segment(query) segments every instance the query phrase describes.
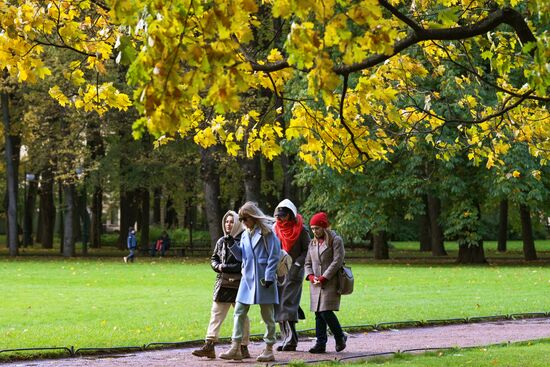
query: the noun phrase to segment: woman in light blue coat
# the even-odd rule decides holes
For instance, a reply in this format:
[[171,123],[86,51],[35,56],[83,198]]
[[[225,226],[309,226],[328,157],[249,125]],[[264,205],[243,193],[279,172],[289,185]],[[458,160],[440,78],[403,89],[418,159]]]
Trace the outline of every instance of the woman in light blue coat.
[[246,226],[246,231],[242,234],[240,243],[234,245],[230,249],[237,259],[242,262],[242,278],[237,295],[234,316],[234,324],[231,349],[219,356],[223,359],[241,360],[242,356],[240,347],[242,339],[244,322],[251,304],[259,304],[262,318],[266,326],[266,331],[264,335],[265,348],[261,354],[257,357],[257,361],[262,362],[274,361],[273,346],[276,341],[276,324],[274,314],[274,305],[279,303],[278,294],[276,284],[277,279],[276,270],[280,259],[281,247],[279,240],[272,230],[273,219],[267,216],[259,209],[255,203],[247,202],[239,209],[239,220]]

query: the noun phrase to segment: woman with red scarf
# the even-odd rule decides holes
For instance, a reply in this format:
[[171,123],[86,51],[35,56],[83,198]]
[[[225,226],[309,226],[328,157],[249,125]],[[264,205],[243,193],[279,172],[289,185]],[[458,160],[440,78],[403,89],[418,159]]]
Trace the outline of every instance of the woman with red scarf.
[[284,278],[279,280],[279,305],[276,305],[275,315],[281,331],[282,343],[277,348],[278,351],[295,351],[298,343],[298,336],[296,330],[296,324],[298,321],[300,312],[303,320],[303,311],[299,308],[302,291],[302,285],[305,274],[304,271],[304,264],[310,240],[309,234],[303,223],[303,219],[301,215],[297,213],[296,207],[290,200],[286,199],[279,203],[275,211],[276,222],[274,226],[274,230],[280,241],[282,248],[293,258],[293,263],[288,273]]

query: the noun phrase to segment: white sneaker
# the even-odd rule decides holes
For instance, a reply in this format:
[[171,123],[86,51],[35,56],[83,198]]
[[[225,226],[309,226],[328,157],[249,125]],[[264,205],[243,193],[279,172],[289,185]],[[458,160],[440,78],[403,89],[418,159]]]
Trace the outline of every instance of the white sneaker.
[[123,257],[124,262],[127,263],[127,257]]

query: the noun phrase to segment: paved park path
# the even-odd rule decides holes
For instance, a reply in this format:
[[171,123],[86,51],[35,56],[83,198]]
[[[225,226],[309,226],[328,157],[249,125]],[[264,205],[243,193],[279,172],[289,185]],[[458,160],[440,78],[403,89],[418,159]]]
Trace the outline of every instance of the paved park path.
[[[294,360],[330,360],[353,357],[372,353],[392,352],[418,348],[428,348],[481,346],[498,343],[514,342],[544,338],[550,338],[550,318],[544,318],[454,325],[403,329],[393,329],[379,332],[373,331],[366,333],[350,333],[346,350],[339,353],[334,352],[334,340],[329,341],[326,354],[314,355],[306,351],[315,343],[312,338],[301,339],[296,352],[275,352],[276,363],[282,363]],[[97,367],[128,367],[132,366],[163,367],[197,367],[238,366],[264,366],[274,364],[258,363],[254,358],[239,362],[216,359],[197,358],[191,355],[192,348],[173,349],[101,356],[91,356],[51,360],[24,361],[0,364],[0,366],[13,367],[70,367],[74,366]],[[263,343],[255,342],[249,346],[253,358],[262,351]],[[217,354],[229,347],[226,343],[217,347]]]

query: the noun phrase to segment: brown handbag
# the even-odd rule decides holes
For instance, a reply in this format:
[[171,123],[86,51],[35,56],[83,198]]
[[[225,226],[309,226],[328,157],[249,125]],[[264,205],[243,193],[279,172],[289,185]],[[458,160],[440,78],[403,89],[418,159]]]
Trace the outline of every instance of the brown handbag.
[[221,273],[220,275],[221,283],[221,287],[226,288],[235,288],[235,289],[239,288],[240,282],[242,275],[241,273]]

